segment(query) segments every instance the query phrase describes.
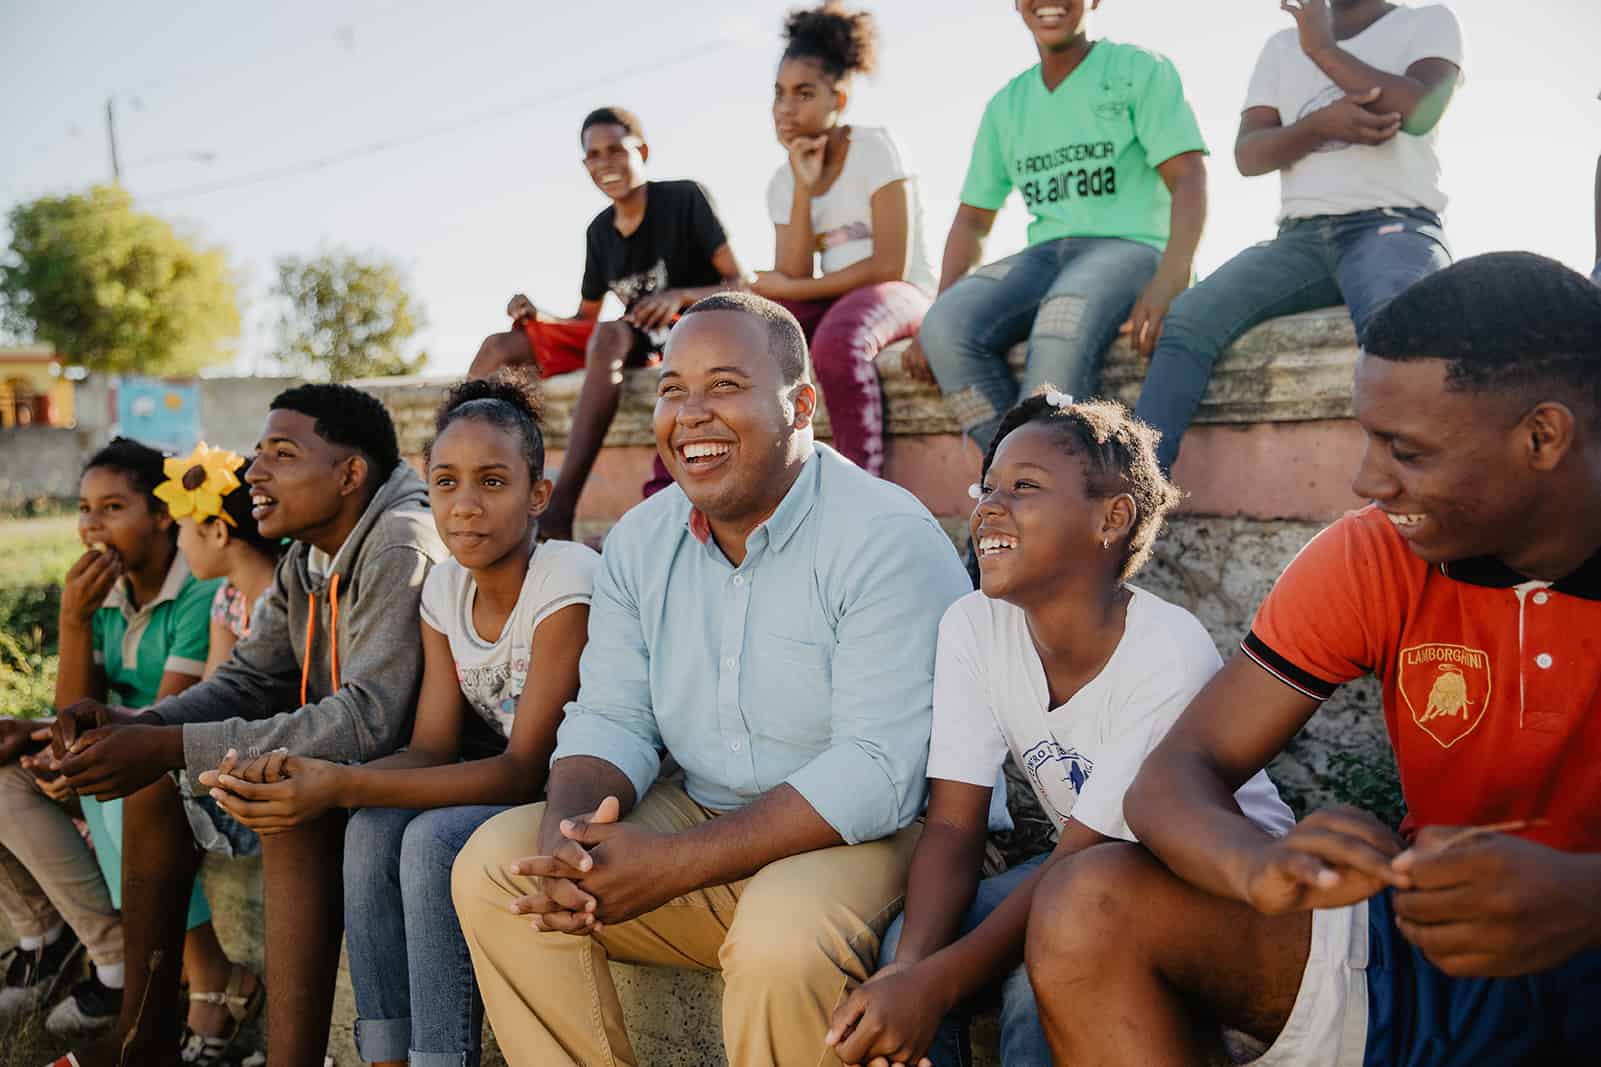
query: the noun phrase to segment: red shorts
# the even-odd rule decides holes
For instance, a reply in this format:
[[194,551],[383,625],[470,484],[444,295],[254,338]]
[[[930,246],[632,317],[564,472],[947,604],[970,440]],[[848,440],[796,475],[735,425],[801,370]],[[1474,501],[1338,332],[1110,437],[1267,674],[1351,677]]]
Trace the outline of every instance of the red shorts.
[[527,316],[517,323],[527,337],[541,380],[585,368],[588,341],[597,324],[593,321],[540,321],[536,316]]
[[[521,320],[516,324],[527,337],[541,380],[585,368],[587,345],[599,322],[582,320],[542,321],[530,316]],[[634,343],[625,365],[631,367],[648,365],[659,359],[659,353],[645,333],[634,328]]]

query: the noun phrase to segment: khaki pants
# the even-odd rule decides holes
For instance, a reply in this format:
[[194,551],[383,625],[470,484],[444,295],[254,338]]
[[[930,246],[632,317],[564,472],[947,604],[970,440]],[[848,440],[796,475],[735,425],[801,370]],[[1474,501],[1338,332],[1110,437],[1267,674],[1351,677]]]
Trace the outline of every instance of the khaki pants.
[[73,823],[67,807],[42,793],[30,773],[14,762],[0,768],[0,912],[19,936],[41,937],[63,921],[74,930],[95,964],[116,965],[124,960],[122,928],[97,861]]
[[[607,960],[721,971],[726,983],[721,1019],[730,1067],[808,1067],[837,1062],[823,1043],[831,1014],[845,993],[868,977],[875,965],[880,937],[901,906],[909,863],[920,827],[915,825],[879,842],[820,850],[776,861],[742,882],[694,891],[630,922],[605,928],[593,937],[533,931],[527,917],[511,914],[510,901],[535,890],[537,879],[506,874],[510,861],[537,853],[542,803],[503,812],[480,827],[459,855],[453,870],[453,894],[488,1016],[502,1050],[513,1067],[635,1067]],[[680,832],[714,817],[675,784],[658,782],[625,821],[663,832]]]

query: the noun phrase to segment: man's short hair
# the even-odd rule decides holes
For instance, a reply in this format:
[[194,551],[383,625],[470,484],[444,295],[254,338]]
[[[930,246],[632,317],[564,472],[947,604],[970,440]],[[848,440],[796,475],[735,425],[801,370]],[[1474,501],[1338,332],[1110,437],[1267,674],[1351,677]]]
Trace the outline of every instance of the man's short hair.
[[1447,362],[1447,383],[1454,389],[1520,394],[1531,406],[1547,399],[1581,406],[1580,417],[1601,424],[1601,287],[1554,260],[1527,252],[1497,252],[1469,258],[1423,279],[1394,298],[1369,324],[1362,343],[1366,355],[1392,361],[1439,359]]
[[580,141],[581,145],[584,136],[591,127],[598,125],[617,125],[622,127],[627,134],[644,142],[645,136],[642,123],[635,113],[622,107],[609,106],[595,109],[584,118],[580,132]]
[[270,410],[288,410],[313,418],[316,433],[326,441],[359,451],[369,460],[378,485],[387,480],[401,461],[394,424],[382,402],[370,394],[345,384],[333,383],[310,383],[291,388],[279,394],[271,401]]
[[770,352],[778,365],[785,384],[811,383],[811,376],[808,349],[803,330],[793,314],[777,303],[748,292],[731,291],[714,294],[699,301],[681,314],[684,318],[697,313],[716,311],[731,311],[746,314],[761,320],[767,330]]

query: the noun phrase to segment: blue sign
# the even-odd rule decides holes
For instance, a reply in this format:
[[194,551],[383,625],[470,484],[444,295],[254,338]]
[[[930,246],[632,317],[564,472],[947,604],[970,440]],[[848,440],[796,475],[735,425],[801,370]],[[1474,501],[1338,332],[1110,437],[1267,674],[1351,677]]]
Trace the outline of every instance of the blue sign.
[[116,410],[119,433],[168,452],[187,453],[201,439],[200,391],[196,382],[171,382],[147,378],[123,377],[116,388]]

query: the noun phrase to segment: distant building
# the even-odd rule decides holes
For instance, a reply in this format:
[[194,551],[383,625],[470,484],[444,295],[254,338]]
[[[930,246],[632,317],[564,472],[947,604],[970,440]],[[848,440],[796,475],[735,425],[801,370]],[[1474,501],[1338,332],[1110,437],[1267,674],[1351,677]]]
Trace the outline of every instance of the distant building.
[[69,427],[75,423],[74,383],[68,379],[61,359],[50,346],[32,345],[16,347],[0,347],[0,428],[34,425],[41,426]]

